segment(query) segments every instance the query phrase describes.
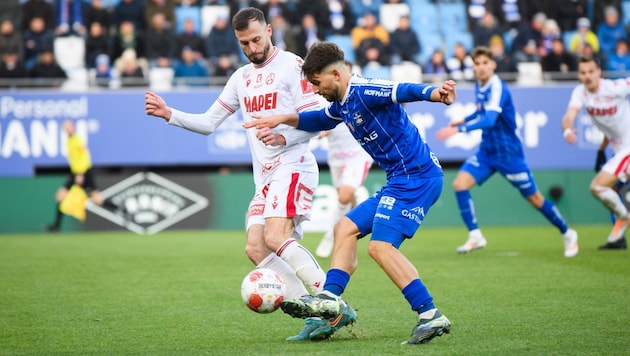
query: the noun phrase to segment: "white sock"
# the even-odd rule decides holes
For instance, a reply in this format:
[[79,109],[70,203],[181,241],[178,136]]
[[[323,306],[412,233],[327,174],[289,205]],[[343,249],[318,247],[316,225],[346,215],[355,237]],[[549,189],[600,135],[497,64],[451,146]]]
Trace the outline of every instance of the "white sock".
[[347,213],[351,210],[352,206],[350,203],[346,204],[342,204],[338,203],[332,213],[331,224],[329,228],[324,236],[324,238],[330,239],[334,239],[334,235],[333,231],[334,229],[334,225]]
[[313,255],[305,248],[294,239],[287,239],[275,253],[282,258],[294,270],[296,274],[313,294],[319,294],[323,289],[326,276],[324,272]]
[[471,238],[480,239],[484,238],[480,230],[480,229],[469,230],[469,237]]
[[437,311],[437,309],[435,308],[421,313],[420,312],[419,317],[421,319],[432,319]]
[[295,299],[307,294],[309,294],[302,281],[297,276],[294,270],[283,260],[274,253],[270,253],[256,268],[268,268],[275,271],[282,277],[286,285],[286,292],[285,299]]
[[618,193],[609,187],[601,186],[595,186],[595,194],[598,199],[609,209],[614,213],[617,219],[624,220],[628,218],[628,211],[621,199]]

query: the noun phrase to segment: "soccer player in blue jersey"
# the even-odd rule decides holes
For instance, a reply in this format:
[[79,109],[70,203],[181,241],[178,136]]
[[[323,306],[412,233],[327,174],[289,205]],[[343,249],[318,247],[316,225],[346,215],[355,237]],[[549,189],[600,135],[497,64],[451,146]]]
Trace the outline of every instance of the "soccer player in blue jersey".
[[439,198],[443,183],[443,172],[438,160],[409,118],[401,103],[422,100],[451,104],[456,98],[455,82],[450,80],[437,87],[422,84],[398,83],[382,80],[365,79],[350,73],[344,63],[344,53],[335,43],[319,42],[309,49],[302,70],[315,91],[332,103],[327,108],[314,112],[263,117],[246,124],[246,128],[257,127],[257,138],[264,143],[274,142],[270,128],[285,124],[313,132],[328,130],[343,122],[348,127],[357,141],[386,172],[387,182],[380,190],[340,219],[334,230],[334,244],[331,262],[322,294],[287,300],[281,304],[283,311],[295,317],[329,319],[328,323],[319,319],[311,319],[312,328],[306,331],[312,340],[330,337],[339,328],[354,323],[357,313],[340,298],[358,264],[357,253],[358,240],[371,233],[367,251],[401,291],[413,310],[419,315],[407,344],[423,344],[450,331],[451,323],[435,306],[431,295],[421,280],[415,266],[399,250],[400,244],[414,236],[430,208]]
[[516,114],[511,95],[506,84],[495,73],[496,63],[493,59],[491,51],[486,47],[477,47],[472,51],[473,67],[477,80],[475,88],[477,110],[462,121],[452,123],[447,127],[440,129],[437,134],[437,140],[444,140],[460,132],[467,132],[478,129],[482,130],[482,140],[478,152],[467,159],[460,169],[453,183],[457,201],[461,215],[469,231],[469,237],[465,244],[457,248],[457,252],[466,253],[486,246],[487,242],[479,229],[473,201],[469,190],[475,185],[481,185],[497,171],[504,177],[537,209],[563,234],[565,257],[574,257],[578,254],[577,232],[569,228],[556,206],[544,197],[537,187],[530,169],[525,160],[522,143],[516,132]]

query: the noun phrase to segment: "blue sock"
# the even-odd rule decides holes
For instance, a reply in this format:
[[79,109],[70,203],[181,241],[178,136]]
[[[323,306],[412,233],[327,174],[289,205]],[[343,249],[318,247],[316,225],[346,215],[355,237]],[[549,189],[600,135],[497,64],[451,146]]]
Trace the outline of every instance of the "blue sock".
[[470,193],[467,189],[462,191],[455,191],[457,202],[460,212],[462,218],[469,231],[473,230],[478,229],[477,218],[476,220],[474,204]]
[[546,199],[545,200],[541,208],[539,209],[548,220],[559,229],[563,235],[568,229],[567,224],[563,217],[557,208],[555,204]]
[[429,293],[427,289],[420,279],[415,279],[405,287],[402,290],[403,295],[410,305],[412,310],[416,311],[418,314],[435,308],[432,297]]
[[350,280],[350,275],[346,272],[342,270],[338,269],[330,269],[327,273],[324,288],[325,291],[328,291],[338,296],[341,296]]

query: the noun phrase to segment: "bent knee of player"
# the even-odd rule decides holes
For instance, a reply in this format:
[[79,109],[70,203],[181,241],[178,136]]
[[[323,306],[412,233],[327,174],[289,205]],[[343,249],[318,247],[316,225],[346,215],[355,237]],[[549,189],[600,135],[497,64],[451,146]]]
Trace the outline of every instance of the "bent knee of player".
[[334,235],[336,240],[338,238],[343,239],[348,238],[352,238],[356,239],[359,235],[359,231],[357,225],[351,220],[347,216],[343,216],[334,226]]
[[469,173],[465,172],[460,172],[456,177],[453,182],[452,185],[454,190],[456,191],[460,191],[469,190],[475,184],[475,180]]

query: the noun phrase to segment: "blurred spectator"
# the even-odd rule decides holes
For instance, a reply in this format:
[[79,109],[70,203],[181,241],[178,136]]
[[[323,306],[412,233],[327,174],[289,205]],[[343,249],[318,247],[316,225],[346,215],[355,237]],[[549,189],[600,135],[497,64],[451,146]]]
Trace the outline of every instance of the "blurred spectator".
[[152,22],[155,17],[154,15],[158,13],[162,14],[164,17],[164,26],[165,28],[174,30],[176,27],[175,19],[174,4],[173,0],[147,0],[146,3],[147,3],[145,11],[145,20],[149,28]]
[[13,23],[13,27],[20,33],[22,32],[22,7],[19,0],[4,0],[0,2],[0,18],[4,19],[6,18],[11,19]]
[[597,0],[592,2],[593,12],[592,11],[593,19],[593,28],[595,28],[601,23],[605,21],[605,11],[604,11],[606,7],[614,7],[617,11],[618,15],[622,13],[622,3],[628,0]]
[[[495,73],[516,73],[517,69],[516,64],[506,52],[504,42],[501,36],[496,35],[491,37],[489,43],[489,47],[493,55],[493,59],[496,63]],[[516,80],[515,76],[514,78],[501,78],[507,81],[508,80]]]
[[357,64],[362,67],[369,61],[366,55],[366,51],[370,50],[374,51],[375,50],[379,51],[379,63],[385,65],[389,65],[388,47],[390,42],[389,33],[384,27],[378,24],[376,16],[372,13],[366,13],[361,19],[358,25],[353,28],[351,32],[352,44],[356,52]]
[[619,78],[624,77],[628,77],[628,71],[630,71],[630,56],[628,43],[622,39],[618,39],[615,49],[607,58],[606,63],[605,70],[609,71],[618,72],[622,72],[617,75],[612,75],[612,77]]
[[555,17],[562,32],[575,30],[577,19],[581,17],[586,17],[587,11],[588,0],[554,0],[553,5],[555,9]]
[[214,72],[215,71],[220,57],[227,56],[234,66],[239,63],[241,50],[233,30],[229,24],[227,16],[221,15],[217,17],[217,18],[215,23],[206,39],[206,50],[209,63]]
[[303,58],[306,56],[308,48],[313,44],[324,40],[325,36],[325,30],[319,27],[314,16],[308,12],[302,17],[301,26],[295,37],[296,45],[296,54]]
[[562,38],[557,38],[552,41],[551,51],[541,59],[541,64],[543,72],[547,72],[556,73],[556,72],[565,73],[577,71],[577,62],[576,57],[567,51]]
[[176,53],[182,53],[183,47],[189,47],[193,52],[197,60],[201,60],[206,58],[206,49],[205,44],[203,38],[199,35],[198,30],[195,26],[195,22],[191,18],[186,18],[184,21],[183,29],[182,33],[176,35],[175,41],[176,45],[175,49]]
[[95,60],[95,84],[100,87],[110,87],[110,83],[115,77],[114,71],[111,65],[110,59],[108,55],[104,54],[99,54]]
[[521,13],[519,7],[517,0],[502,0],[501,9],[502,19],[501,24],[504,29],[517,28],[521,25],[522,19]]
[[43,0],[26,0],[22,5],[22,30],[25,31],[30,27],[33,18],[41,18],[44,22],[44,27],[47,29],[53,30],[55,26],[55,21],[53,9],[51,5],[47,2]]
[[52,47],[44,47],[39,54],[37,62],[29,71],[29,76],[32,78],[57,79],[64,79],[59,81],[53,81],[49,84],[53,86],[59,86],[67,77],[65,72],[56,61],[53,52]]
[[276,16],[283,16],[286,18],[291,18],[291,15],[287,7],[286,2],[278,0],[268,0],[261,4],[259,8],[263,11],[267,23],[271,24]]
[[166,18],[164,14],[160,12],[156,12],[151,19],[151,24],[146,33],[145,43],[146,49],[146,57],[149,62],[150,67],[170,67],[175,54],[175,35],[173,30],[169,28],[166,22]]
[[96,64],[95,61],[98,55],[103,54],[110,55],[110,38],[100,22],[93,22],[89,29],[89,33],[85,41],[85,63],[87,68],[94,68]]
[[[201,1],[197,0],[175,0],[174,4],[175,4],[176,8],[178,6],[201,6]],[[218,5],[217,2],[218,1],[214,1],[213,0],[212,5]]]
[[434,74],[432,82],[435,83],[445,81],[448,74],[448,69],[445,62],[445,57],[444,52],[440,49],[436,49],[432,54],[431,58],[428,60],[423,69],[423,74]]
[[144,36],[136,29],[133,21],[129,20],[123,20],[120,24],[117,32],[113,40],[112,61],[113,62],[120,58],[123,52],[128,49],[133,49],[138,58],[145,58],[145,43]]
[[473,36],[473,42],[475,47],[480,46],[487,46],[489,43],[491,37],[496,35],[501,36],[503,35],[503,31],[500,27],[494,15],[490,12],[485,12],[482,16],[480,21],[474,25],[472,30]]
[[418,56],[420,52],[420,43],[415,31],[410,26],[410,20],[409,16],[405,15],[399,18],[399,23],[397,29],[390,34],[390,42],[391,64],[398,64],[404,61],[410,61],[420,65],[420,62]]
[[543,57],[552,51],[553,43],[554,39],[562,39],[562,34],[559,27],[557,23],[554,19],[547,19],[543,27],[542,32],[542,38],[539,50],[540,50],[540,56]]
[[260,8],[261,5],[255,0],[227,0],[228,5],[230,9],[230,13],[229,18],[231,19],[240,9],[248,7],[253,7]]
[[570,40],[569,47],[569,51],[574,54],[577,55],[583,54],[585,45],[589,45],[592,50],[596,53],[599,53],[599,42],[597,37],[595,33],[591,29],[591,23],[589,19],[583,17],[578,19],[577,24],[577,31]]
[[540,58],[539,47],[542,43],[543,34],[542,31],[548,17],[544,13],[540,12],[534,15],[529,23],[520,27],[517,35],[512,43],[511,58],[516,62],[539,62]]
[[96,22],[100,23],[106,33],[109,34],[110,30],[111,30],[112,20],[110,11],[103,6],[103,0],[92,0],[86,11],[85,22],[87,28],[90,28],[92,23]]
[[379,14],[379,9],[383,2],[383,0],[351,0],[350,4],[355,18],[359,18],[363,16],[367,13]]
[[200,61],[195,58],[195,53],[191,48],[186,46],[182,50],[180,59],[174,67],[174,78],[176,83],[191,86],[207,85],[207,81],[203,78],[208,78],[208,70]]
[[115,68],[118,73],[117,77],[120,78],[121,84],[123,87],[140,86],[146,86],[147,84],[143,70],[138,57],[133,49],[130,48],[125,50],[119,59],[115,62]]
[[298,53],[297,45],[296,41],[291,25],[288,23],[283,15],[278,15],[274,17],[272,23],[271,21],[273,31],[272,32],[272,41],[274,45],[283,50],[290,51],[288,52]]
[[599,24],[596,30],[596,32],[600,47],[600,52],[602,56],[607,57],[615,52],[618,40],[627,40],[628,38],[626,30],[624,26],[619,19],[619,14],[615,7],[609,6],[604,9],[604,17],[605,21]]
[[311,14],[314,18],[317,24],[318,29],[325,35],[329,33],[331,28],[330,15],[328,8],[327,0],[309,0],[307,1],[297,1],[296,6],[295,14],[293,17],[295,22],[292,23],[299,26],[304,14]]
[[118,28],[122,22],[127,21],[131,21],[137,31],[143,31],[145,28],[145,10],[143,1],[139,0],[120,0],[120,2],[115,6],[113,14],[114,25]]
[[328,6],[330,25],[330,34],[337,34],[348,35],[354,26],[354,16],[350,5],[347,0],[328,0]]
[[218,58],[217,64],[214,69],[214,77],[224,77],[226,78],[231,76],[235,72],[237,68],[230,58],[230,57],[223,55]]
[[46,28],[44,19],[40,17],[32,17],[29,29],[25,30],[23,35],[24,45],[24,51],[25,65],[27,70],[31,69],[37,60],[38,56],[44,47],[52,49],[54,42],[54,34],[52,30]]
[[57,0],[57,19],[55,32],[57,36],[62,36],[71,35],[82,36],[86,34],[86,30],[83,17],[83,13],[82,0]]
[[0,83],[0,87],[8,87],[12,86],[10,82],[3,80],[6,79],[17,79],[29,77],[23,63],[20,62],[18,58],[18,51],[16,47],[13,48],[8,48],[4,51],[0,57],[2,61],[0,64]]
[[465,80],[470,81],[474,79],[473,65],[473,61],[469,54],[468,54],[464,45],[460,43],[455,43],[453,51],[453,57],[447,59],[446,64],[449,73],[452,79],[458,81]]
[[16,31],[14,23],[11,19],[5,17],[0,24],[0,55],[9,52],[13,52],[18,55],[18,61],[23,63],[24,57],[24,44],[23,39],[20,32]]

